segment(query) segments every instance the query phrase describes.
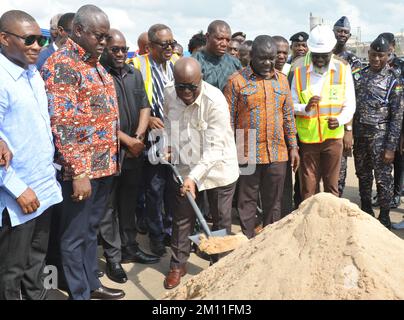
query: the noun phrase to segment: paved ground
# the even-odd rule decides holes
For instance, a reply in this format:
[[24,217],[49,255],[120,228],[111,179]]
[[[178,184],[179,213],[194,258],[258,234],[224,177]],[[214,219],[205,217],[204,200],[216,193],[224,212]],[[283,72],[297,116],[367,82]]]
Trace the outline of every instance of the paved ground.
[[[104,285],[110,287],[123,289],[126,293],[125,299],[132,300],[141,300],[158,299],[164,296],[167,291],[163,286],[164,277],[169,267],[170,254],[168,249],[168,254],[164,256],[158,264],[150,265],[133,264],[133,263],[123,265],[128,275],[128,282],[124,284],[118,284],[110,281],[105,275],[101,280]],[[353,202],[359,204],[358,183],[354,171],[353,159],[351,158],[348,164],[348,170],[347,185],[345,191],[344,196]],[[188,273],[182,280],[186,280],[209,267],[209,262],[204,260],[192,253],[188,265]],[[392,210],[391,216],[392,222],[398,222],[404,219],[404,203],[399,208]],[[55,290],[51,293],[50,298],[55,299],[66,299],[66,293]],[[147,236],[139,235],[139,243],[146,251],[149,249]],[[105,270],[105,260],[101,257],[99,261],[101,270]],[[404,230],[399,231],[392,231],[404,240]],[[231,231],[238,232],[240,229],[236,223]],[[100,257],[103,255],[100,247]],[[379,210],[375,209],[376,216]]]

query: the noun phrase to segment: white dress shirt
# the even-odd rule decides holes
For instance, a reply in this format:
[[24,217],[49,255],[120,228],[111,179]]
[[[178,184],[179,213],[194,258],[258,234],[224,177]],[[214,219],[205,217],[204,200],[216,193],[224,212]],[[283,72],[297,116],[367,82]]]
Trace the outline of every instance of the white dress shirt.
[[164,98],[164,120],[166,131],[172,151],[174,162],[183,178],[188,177],[195,181],[199,191],[228,185],[236,181],[239,176],[239,170],[234,135],[230,123],[230,115],[227,102],[221,91],[203,80],[201,93],[193,104],[187,106],[177,95],[173,83],[166,87]]
[[[345,99],[343,103],[341,112],[336,118],[340,125],[344,125],[352,120],[356,107],[356,103],[355,92],[351,68],[348,63],[346,67],[345,94]],[[330,70],[337,70],[333,59],[331,59],[328,69],[324,74],[320,74],[315,71],[312,62],[309,67],[310,79],[310,89],[313,95],[321,96],[322,88],[323,90],[324,83]],[[295,81],[294,77],[291,85],[292,97],[294,104],[295,115],[309,115],[305,112],[306,104],[300,104],[299,97],[296,88]]]

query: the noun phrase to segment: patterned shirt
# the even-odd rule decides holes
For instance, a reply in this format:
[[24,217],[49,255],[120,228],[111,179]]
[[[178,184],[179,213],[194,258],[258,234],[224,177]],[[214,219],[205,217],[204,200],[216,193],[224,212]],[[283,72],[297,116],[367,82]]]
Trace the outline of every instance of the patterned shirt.
[[118,124],[118,108],[113,79],[99,63],[91,64],[87,61],[89,57],[83,49],[69,38],[64,48],[58,51],[48,59],[42,69],[42,75],[45,81],[49,104],[49,110],[56,149],[55,162],[62,166],[63,180],[70,180],[72,176],[85,173],[92,179],[113,175],[118,172],[118,140],[117,136]]
[[[275,71],[275,75],[270,79],[264,79],[255,74],[249,65],[231,77],[225,89],[224,93],[230,108],[232,126],[235,130],[239,129],[244,130],[244,157],[248,157],[248,148],[249,141],[253,136],[248,137],[248,130],[255,130],[255,163],[260,164],[266,164],[274,162],[288,161],[288,148],[293,148],[297,147],[296,134],[296,130],[293,111],[293,104],[288,82],[286,76],[279,71]],[[252,157],[249,155],[249,163],[253,163]],[[240,149],[240,141],[237,141],[238,147]],[[239,159],[240,163],[246,162]]]
[[151,69],[153,82],[153,87],[152,110],[153,116],[159,118],[163,120],[163,112],[164,94],[164,90],[168,83],[172,82],[174,79],[173,75],[173,71],[174,63],[171,61],[167,61],[165,71],[162,65],[159,64],[152,59],[151,55],[149,55]]
[[220,57],[214,56],[210,54],[204,50],[202,50],[195,53],[194,58],[198,60],[201,65],[203,77],[203,80],[216,87],[223,91],[224,88],[230,76],[242,68],[240,61],[232,56],[226,53]]

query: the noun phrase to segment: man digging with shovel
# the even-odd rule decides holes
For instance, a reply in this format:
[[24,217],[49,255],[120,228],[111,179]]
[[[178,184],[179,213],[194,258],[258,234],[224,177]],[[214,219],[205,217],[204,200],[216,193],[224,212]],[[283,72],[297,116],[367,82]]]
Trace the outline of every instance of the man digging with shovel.
[[[231,218],[232,200],[239,173],[235,142],[230,124],[230,117],[226,100],[220,90],[203,81],[199,62],[192,58],[181,58],[174,67],[174,75],[175,83],[169,86],[165,90],[164,116],[170,149],[171,163],[175,163],[180,175],[184,178],[183,184],[173,178],[168,181],[170,193],[171,207],[174,214],[171,244],[172,254],[170,265],[170,270],[164,281],[164,288],[171,289],[180,284],[181,277],[186,274],[186,263],[190,254],[190,244],[189,240],[196,221],[196,216],[190,200],[184,195],[189,191],[194,199],[199,191],[206,190],[213,219],[213,230],[225,229],[229,235],[231,231]],[[217,261],[219,255],[213,255],[211,261]],[[223,248],[223,252],[230,250]]]

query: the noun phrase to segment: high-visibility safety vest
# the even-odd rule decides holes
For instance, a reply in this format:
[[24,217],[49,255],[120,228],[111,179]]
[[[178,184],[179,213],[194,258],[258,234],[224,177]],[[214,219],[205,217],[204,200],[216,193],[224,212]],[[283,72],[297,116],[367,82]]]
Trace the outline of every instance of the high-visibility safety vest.
[[[151,67],[150,63],[149,54],[147,54],[143,55],[137,56],[127,60],[127,63],[132,63],[135,68],[139,70],[142,74],[143,79],[145,87],[145,89],[150,105],[152,104],[153,92],[153,81]],[[179,58],[176,54],[173,54],[171,59],[170,60],[174,65],[175,63]]]
[[[342,62],[332,58],[332,62],[336,65],[336,70],[328,70],[321,94],[321,100],[317,108],[311,110],[309,114],[303,115],[296,115],[296,125],[300,141],[304,143],[321,143],[329,139],[336,139],[343,138],[344,134],[344,126],[342,125],[332,131],[328,127],[328,117],[337,117],[341,112],[343,103],[345,99],[345,83],[347,66]],[[303,67],[299,67],[295,69],[294,81],[299,98],[300,104],[307,104],[310,99],[313,95],[310,88],[310,75],[309,70],[310,64]]]

